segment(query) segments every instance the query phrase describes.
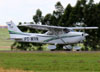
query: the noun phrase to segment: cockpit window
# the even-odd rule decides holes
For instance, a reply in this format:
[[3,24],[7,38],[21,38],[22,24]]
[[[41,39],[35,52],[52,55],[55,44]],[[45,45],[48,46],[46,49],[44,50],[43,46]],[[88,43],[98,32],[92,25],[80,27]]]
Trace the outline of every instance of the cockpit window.
[[71,30],[67,29],[62,30],[66,33],[71,32],[69,31]]
[[49,35],[59,35],[67,33],[71,32],[70,31],[70,29],[61,29],[63,30],[59,29],[61,30],[56,30],[52,31],[54,30],[50,31],[48,31],[44,34]]

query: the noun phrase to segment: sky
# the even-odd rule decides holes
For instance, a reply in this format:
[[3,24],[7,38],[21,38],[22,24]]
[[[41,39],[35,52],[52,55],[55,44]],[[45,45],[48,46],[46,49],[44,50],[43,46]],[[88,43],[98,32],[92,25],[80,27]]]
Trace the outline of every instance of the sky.
[[[7,22],[12,20],[15,24],[18,24],[20,22],[32,22],[33,20],[32,19],[33,15],[35,15],[37,9],[40,9],[42,12],[44,17],[47,13],[52,13],[52,11],[56,8],[54,7],[57,2],[60,1],[61,3],[64,7],[65,8],[69,3],[73,6],[76,4],[77,0],[0,0],[0,25],[6,25],[6,21]],[[98,4],[99,0],[94,0],[96,4],[97,2]]]

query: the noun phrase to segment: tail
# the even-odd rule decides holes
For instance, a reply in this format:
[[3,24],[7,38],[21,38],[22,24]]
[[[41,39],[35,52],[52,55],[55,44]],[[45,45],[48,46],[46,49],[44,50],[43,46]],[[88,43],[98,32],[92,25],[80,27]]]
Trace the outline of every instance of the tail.
[[13,38],[19,38],[20,36],[23,32],[21,32],[17,26],[11,21],[9,22],[7,22],[8,28],[8,29],[10,36],[11,40]]

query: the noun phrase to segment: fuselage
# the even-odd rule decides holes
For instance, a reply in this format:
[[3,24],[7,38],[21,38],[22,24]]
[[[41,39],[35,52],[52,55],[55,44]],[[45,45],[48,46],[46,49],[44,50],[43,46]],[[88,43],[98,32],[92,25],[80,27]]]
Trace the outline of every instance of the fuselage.
[[99,27],[61,27],[55,26],[41,25],[32,24],[34,25],[30,24],[32,25],[25,25],[27,26],[31,27],[29,28],[40,29],[48,31],[44,34],[32,33],[25,33],[20,30],[12,21],[9,22],[7,22],[8,28],[8,29],[10,36],[11,39],[16,41],[19,42],[28,42],[41,43],[56,44],[70,44],[82,42],[88,34],[81,32],[76,32],[72,30],[88,29],[96,29]]
[[[49,35],[43,34],[31,33],[27,33],[17,34],[13,34],[16,35],[17,38],[12,38],[15,40],[19,42],[29,42],[42,43],[55,44],[70,44],[82,42],[85,38],[85,37],[82,32],[68,32],[68,33],[57,35]],[[12,34],[12,36],[13,36],[13,35]],[[14,35],[14,37],[15,37],[15,36]]]

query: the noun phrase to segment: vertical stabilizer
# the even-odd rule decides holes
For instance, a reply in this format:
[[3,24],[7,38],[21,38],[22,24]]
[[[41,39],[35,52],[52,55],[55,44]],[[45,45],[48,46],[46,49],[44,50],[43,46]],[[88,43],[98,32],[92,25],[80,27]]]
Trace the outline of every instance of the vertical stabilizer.
[[14,32],[12,31],[17,32],[21,32],[17,26],[11,21],[9,22],[7,22],[8,28],[8,30]]
[[20,35],[24,32],[21,32],[17,26],[11,21],[9,22],[7,22],[9,34],[10,34],[10,38],[18,38],[22,36]]

